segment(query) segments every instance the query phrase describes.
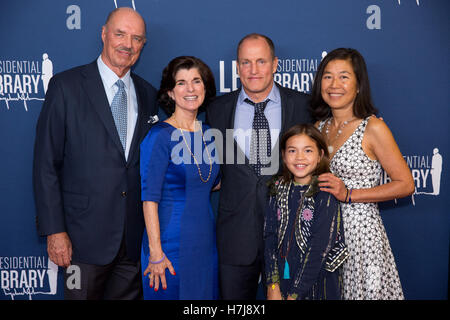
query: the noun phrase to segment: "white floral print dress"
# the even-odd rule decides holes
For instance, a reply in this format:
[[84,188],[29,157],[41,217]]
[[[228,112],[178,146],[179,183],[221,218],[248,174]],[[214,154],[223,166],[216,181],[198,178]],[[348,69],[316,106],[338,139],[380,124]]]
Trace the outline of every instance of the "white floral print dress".
[[[343,277],[344,299],[353,300],[389,300],[404,299],[403,293],[396,265],[381,217],[376,203],[340,203],[343,217],[344,233],[349,253],[348,259],[344,262],[343,271]],[[373,187],[378,185],[380,180],[381,166],[378,161],[370,159],[362,149],[362,141],[369,117],[362,121],[354,132],[340,148],[331,160],[330,166],[332,173],[341,179],[347,188],[360,189]],[[319,123],[319,130],[322,131],[327,119]]]

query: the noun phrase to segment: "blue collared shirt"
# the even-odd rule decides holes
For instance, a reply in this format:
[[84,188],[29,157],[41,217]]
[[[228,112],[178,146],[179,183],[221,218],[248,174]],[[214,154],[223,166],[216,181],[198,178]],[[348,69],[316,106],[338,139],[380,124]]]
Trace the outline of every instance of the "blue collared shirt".
[[[134,84],[132,79],[130,75],[130,69],[121,79],[124,83],[125,89],[127,96],[128,101],[127,104],[127,135],[125,153],[125,157],[127,160],[134,132],[137,120],[138,112],[138,107],[136,93]],[[108,101],[110,106],[115,95],[118,90],[118,88],[115,84],[119,78],[102,60],[101,56],[98,57],[97,63],[100,74]]]
[[[251,131],[254,117],[254,107],[244,101],[247,98],[251,100],[242,87],[237,102],[234,123],[234,138],[239,146],[245,153],[248,159],[250,155]],[[269,123],[269,127],[271,132],[271,143],[272,151],[277,141],[281,127],[281,101],[280,92],[275,83],[274,83],[270,92],[267,97],[263,101],[268,99],[270,100],[265,108],[264,113]]]

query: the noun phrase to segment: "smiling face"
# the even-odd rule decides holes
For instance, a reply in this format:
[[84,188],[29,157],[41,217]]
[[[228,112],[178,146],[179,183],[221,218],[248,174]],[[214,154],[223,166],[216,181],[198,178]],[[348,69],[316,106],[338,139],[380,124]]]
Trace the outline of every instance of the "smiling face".
[[287,140],[285,148],[282,153],[284,163],[288,170],[292,173],[294,181],[301,184],[309,184],[314,173],[323,156],[323,152],[320,152],[315,141],[305,134],[301,134],[299,135],[294,135]]
[[246,39],[239,47],[237,69],[243,87],[248,96],[256,103],[261,101],[266,98],[272,88],[274,79],[273,75],[276,71],[278,61],[277,57],[273,57],[269,46],[265,39],[261,37]]
[[324,101],[329,105],[332,110],[341,109],[351,109],[353,113],[353,107],[358,91],[358,86],[357,79],[350,61],[348,60],[337,60],[337,59],[329,62],[325,68],[321,81],[321,94]]
[[104,63],[120,77],[126,74],[131,67],[135,64],[145,43],[145,23],[139,14],[132,9],[128,8],[122,8],[113,14],[108,22],[102,29],[103,50],[101,56]]
[[205,88],[204,83],[200,74],[197,68],[192,68],[190,69],[181,69],[176,73],[175,78],[175,85],[173,89],[167,92],[168,94],[173,101],[174,99],[176,108],[180,108],[189,111],[197,111],[200,106],[202,105],[205,98]]

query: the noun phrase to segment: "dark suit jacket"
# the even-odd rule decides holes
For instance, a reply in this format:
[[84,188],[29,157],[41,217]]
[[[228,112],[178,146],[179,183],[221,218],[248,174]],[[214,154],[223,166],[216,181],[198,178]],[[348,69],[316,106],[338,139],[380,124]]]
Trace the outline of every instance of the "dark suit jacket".
[[157,114],[156,91],[149,83],[132,73],[131,75],[135,86],[138,105],[138,117],[127,162],[119,138],[97,65],[95,61],[90,64],[74,68],[55,75],[51,79],[37,125],[34,155],[33,174],[33,181],[37,214],[36,219],[39,235],[47,235],[62,232],[68,232],[73,248],[72,260],[83,263],[102,265],[110,263],[118,252],[125,231],[127,256],[137,262],[140,256],[140,248],[144,224],[140,192],[139,145],[151,126],[148,122],[150,116]]
[[[235,116],[236,105],[240,90],[216,98],[206,109],[206,120],[212,128],[219,129],[224,137],[223,158],[224,163],[221,167],[222,176],[217,223],[217,243],[220,263],[232,265],[249,265],[255,261],[258,251],[263,252],[263,231],[265,202],[268,197],[267,182],[271,176],[267,175],[258,177],[248,163],[248,159],[242,154],[243,152],[233,138],[232,134],[227,136],[226,129],[233,129]],[[280,135],[295,124],[312,122],[308,111],[309,101],[309,95],[278,86],[280,91],[282,112],[282,126]],[[233,157],[234,163],[226,163],[227,155],[225,145],[232,143],[234,153]],[[245,164],[237,164],[237,156],[245,157]],[[272,151],[272,157],[277,157],[281,166],[281,154]],[[279,150],[278,146],[275,146],[275,151]]]

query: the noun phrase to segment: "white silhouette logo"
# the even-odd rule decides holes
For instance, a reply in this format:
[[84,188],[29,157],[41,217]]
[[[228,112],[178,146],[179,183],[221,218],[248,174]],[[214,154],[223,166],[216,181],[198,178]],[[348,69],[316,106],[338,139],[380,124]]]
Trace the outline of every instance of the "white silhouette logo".
[[417,194],[438,195],[440,194],[440,185],[442,169],[442,164],[443,160],[438,148],[434,148],[433,151],[430,174],[431,174],[432,185],[433,191],[431,192],[417,192]]
[[433,188],[433,194],[435,195],[439,195],[440,193],[440,185],[442,169],[442,157],[439,153],[439,149],[435,148],[433,151],[432,163],[432,167],[431,171]]
[[48,54],[46,53],[43,54],[42,71],[42,79],[44,90],[44,94],[47,92],[48,84],[53,75],[53,65],[52,61],[48,58]]

